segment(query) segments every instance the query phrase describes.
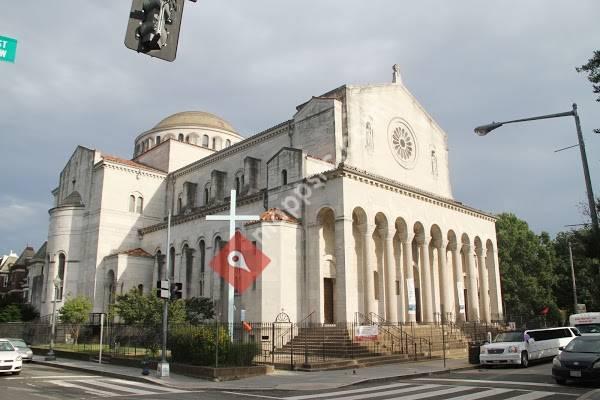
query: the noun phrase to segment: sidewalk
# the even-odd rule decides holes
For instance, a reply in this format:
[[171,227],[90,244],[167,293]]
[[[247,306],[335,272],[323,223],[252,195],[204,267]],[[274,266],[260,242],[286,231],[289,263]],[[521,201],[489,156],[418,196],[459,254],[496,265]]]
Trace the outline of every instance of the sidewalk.
[[464,360],[450,359],[446,361],[446,369],[444,369],[442,360],[432,360],[416,362],[409,362],[362,368],[354,370],[344,370],[317,372],[308,372],[275,370],[270,375],[247,378],[233,381],[215,382],[174,374],[167,378],[157,378],[155,370],[147,377],[141,375],[141,368],[135,368],[66,359],[58,359],[54,361],[46,361],[40,356],[34,356],[33,362],[37,364],[85,372],[96,375],[100,375],[161,385],[186,390],[200,390],[204,389],[225,390],[316,390],[338,388],[364,382],[372,382],[390,380],[402,377],[424,376],[431,374],[457,370],[474,368]]

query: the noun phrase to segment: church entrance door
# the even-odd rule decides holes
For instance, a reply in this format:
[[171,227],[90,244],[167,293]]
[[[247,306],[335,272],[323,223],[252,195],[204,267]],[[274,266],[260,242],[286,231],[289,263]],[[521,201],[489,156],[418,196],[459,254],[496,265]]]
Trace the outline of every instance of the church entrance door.
[[422,322],[421,307],[421,303],[420,288],[418,287],[415,288],[416,306],[416,322],[420,323]]
[[334,280],[331,278],[324,278],[324,323],[330,324],[334,323]]

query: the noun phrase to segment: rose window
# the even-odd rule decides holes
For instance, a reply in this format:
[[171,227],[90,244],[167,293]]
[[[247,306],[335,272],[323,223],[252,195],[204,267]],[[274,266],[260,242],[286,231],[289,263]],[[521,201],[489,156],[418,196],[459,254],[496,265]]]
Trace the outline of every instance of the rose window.
[[389,129],[389,144],[393,155],[399,164],[408,169],[413,168],[416,162],[417,154],[417,145],[415,136],[411,129],[403,120],[396,119],[391,122]]

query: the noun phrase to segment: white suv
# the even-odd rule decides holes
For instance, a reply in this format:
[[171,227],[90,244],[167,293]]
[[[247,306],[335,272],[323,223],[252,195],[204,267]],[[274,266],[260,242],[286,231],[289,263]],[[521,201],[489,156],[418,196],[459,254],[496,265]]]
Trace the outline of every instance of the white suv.
[[0,339],[0,373],[11,373],[14,375],[20,374],[22,367],[22,357],[8,340]]

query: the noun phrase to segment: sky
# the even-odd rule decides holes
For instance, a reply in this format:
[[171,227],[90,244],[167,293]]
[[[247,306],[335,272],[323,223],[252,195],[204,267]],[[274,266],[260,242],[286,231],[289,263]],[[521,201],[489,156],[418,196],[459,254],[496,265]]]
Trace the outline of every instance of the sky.
[[19,39],[15,64],[0,63],[0,255],[32,245],[37,250],[47,236],[48,213],[59,174],[78,144],[106,153],[131,159],[134,138],[170,114],[188,110],[209,111],[226,119],[245,137],[292,118],[297,105],[343,84],[385,83],[391,80],[393,64],[400,64],[404,83],[447,133],[454,198],[466,204],[493,213],[510,212],[527,221],[536,234],[545,231],[552,235],[588,220],[581,211],[587,196],[578,148],[559,152],[554,151],[577,143],[574,120],[568,117],[505,126],[482,138],[473,134],[473,127],[486,123],[569,111],[573,102],[578,103],[594,192],[600,197],[600,135],[593,134],[593,128],[600,128],[600,107],[585,76],[574,71],[599,49],[600,28],[597,23],[600,2],[596,0],[561,1],[557,0],[502,1],[446,0],[313,0],[297,1],[265,0],[202,0],[186,3],[177,57],[173,64],[129,51],[123,43],[131,2],[124,0],[87,1],[75,0],[52,1],[24,0],[5,3],[0,14],[0,35]]

